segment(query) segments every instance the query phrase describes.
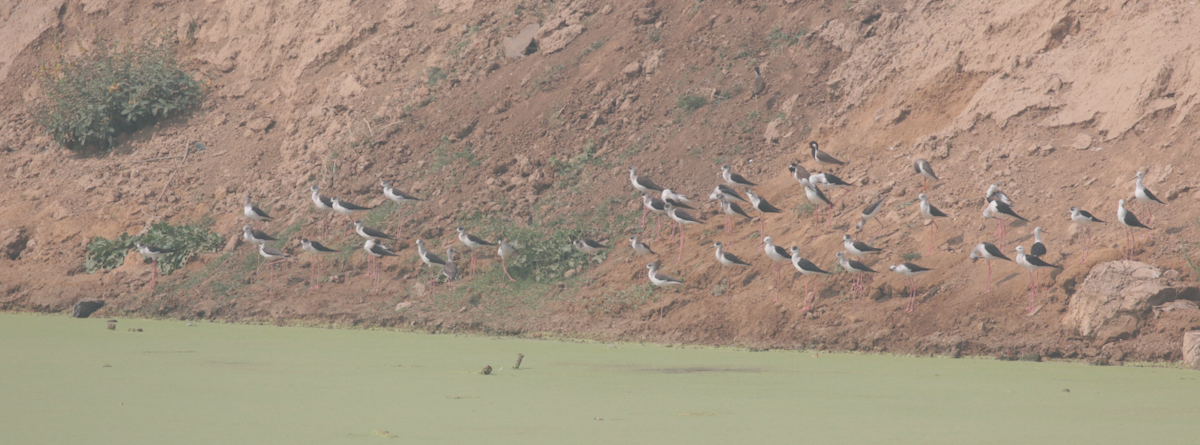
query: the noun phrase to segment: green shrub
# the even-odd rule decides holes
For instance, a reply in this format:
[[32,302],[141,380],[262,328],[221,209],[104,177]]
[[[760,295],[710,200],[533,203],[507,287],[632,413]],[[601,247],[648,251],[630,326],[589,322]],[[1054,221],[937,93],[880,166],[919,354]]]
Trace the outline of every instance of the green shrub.
[[62,51],[54,62],[43,65],[38,77],[47,102],[34,109],[37,120],[55,140],[65,147],[74,150],[93,143],[103,149],[111,149],[120,133],[130,133],[199,105],[203,92],[203,85],[179,66],[175,58],[174,38],[168,32],[127,44],[116,44],[102,39],[71,61]]
[[204,224],[173,226],[165,222],[153,223],[146,235],[131,236],[126,233],[111,240],[97,236],[87,247],[85,267],[88,273],[93,273],[101,269],[113,269],[122,265],[129,249],[133,248],[139,242],[164,249],[175,251],[159,259],[159,268],[164,275],[168,275],[183,266],[194,254],[214,252],[220,249],[224,242],[220,235],[213,232]]
[[[508,263],[510,274],[519,277],[531,277],[538,282],[561,282],[564,272],[594,260],[592,256],[576,250],[571,243],[582,236],[582,231],[567,229],[551,230],[545,227],[525,227],[508,226],[503,231],[508,237],[508,242],[519,249],[518,255]],[[595,261],[603,261],[607,256],[608,250],[593,256]]]
[[697,95],[687,95],[679,98],[677,102],[678,108],[690,113],[702,107],[707,104],[707,100],[705,97]]

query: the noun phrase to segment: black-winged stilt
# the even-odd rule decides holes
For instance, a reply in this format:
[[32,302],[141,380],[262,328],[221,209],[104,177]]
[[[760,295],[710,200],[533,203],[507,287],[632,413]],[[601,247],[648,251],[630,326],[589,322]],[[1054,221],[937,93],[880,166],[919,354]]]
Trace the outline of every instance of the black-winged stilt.
[[929,162],[924,159],[916,159],[913,164],[914,169],[916,173],[924,177],[922,191],[926,191],[928,182],[931,179],[936,182],[940,180],[939,179],[934,172]]
[[758,185],[742,177],[744,176],[731,172],[731,165],[723,165],[721,168],[721,176],[727,185],[736,189],[738,187],[748,187]]
[[[860,220],[856,225],[856,232],[860,231],[864,228],[866,223],[877,215],[881,209],[886,197],[884,197],[873,203],[866,206],[863,210],[860,216]],[[882,222],[879,222],[879,226],[882,227]],[[877,230],[875,238],[877,238],[878,230]]]
[[680,244],[679,245],[679,255],[677,261],[682,262],[683,239],[684,240],[683,226],[689,224],[705,224],[689,214],[669,204],[666,204],[666,210],[668,215],[676,224],[679,231]]
[[936,218],[945,218],[949,216],[947,215],[928,202],[930,197],[922,192],[918,197],[920,200],[920,211],[923,217],[931,221],[931,230],[928,253],[932,253],[935,234],[938,227],[936,223]]
[[817,207],[818,220],[819,218],[819,213],[822,205],[827,206],[829,213],[827,224],[831,222],[833,207],[832,203],[818,187],[810,182],[808,178],[802,178],[800,182],[803,186],[806,198],[811,203]]
[[588,276],[583,287],[587,287],[590,283],[592,274],[593,265],[591,264],[595,254],[599,253],[604,250],[610,248],[594,240],[581,238],[573,241],[573,246],[578,250],[592,256],[587,261]]
[[152,259],[152,278],[150,284],[152,297],[156,288],[156,281],[159,267],[158,266],[158,259],[174,252],[173,250],[164,249],[144,244],[140,242],[136,244],[138,251],[143,257]]
[[374,277],[372,290],[369,292],[377,292],[378,288],[380,269],[379,262],[380,258],[387,256],[398,256],[385,246],[381,244],[374,238],[368,238],[365,243],[363,249],[368,253],[370,258],[374,258],[375,269],[370,271],[368,276]]
[[454,261],[455,250],[452,248],[447,248],[446,255],[447,253],[446,262],[442,269],[442,272],[446,279],[447,284],[458,279],[458,273],[457,266]]
[[251,201],[251,197],[248,193],[244,198],[243,214],[246,218],[260,222],[267,221],[271,221],[273,218],[264,211],[253,205]]
[[[333,210],[340,214],[348,217],[350,222],[354,220],[353,215],[356,213],[370,210],[373,208],[363,207],[341,200],[337,197],[331,198]],[[347,230],[348,232],[348,224],[344,226],[344,231],[343,236]]]
[[[274,278],[274,269],[272,266],[277,263],[288,259],[290,255],[286,254],[275,248],[266,245],[266,243],[259,243],[258,246],[259,254],[268,261],[275,260],[264,265],[266,266],[271,274],[268,285],[268,297],[270,296]],[[260,270],[263,265],[260,264]],[[256,271],[256,276],[258,275],[258,271]]]
[[1136,216],[1125,208],[1125,201],[1122,199],[1118,201],[1118,207],[1117,218],[1120,223],[1125,226],[1127,238],[1126,248],[1127,256],[1127,260],[1131,260],[1133,247],[1132,242],[1133,238],[1131,234],[1133,228],[1144,228],[1150,230],[1154,229],[1140,222]]
[[337,252],[337,250],[327,247],[318,242],[306,239],[302,239],[301,242],[304,251],[314,255],[315,259],[311,267],[312,271],[312,278],[310,282],[310,289],[319,289],[319,265],[321,260],[321,256],[325,254]]
[[1150,206],[1153,202],[1164,206],[1166,204],[1158,199],[1144,184],[1144,179],[1145,173],[1139,170],[1136,175],[1135,197],[1139,203],[1146,207],[1148,213],[1147,224],[1153,223],[1153,214]]
[[974,262],[980,259],[984,259],[987,263],[988,270],[987,281],[985,292],[990,292],[992,284],[991,280],[992,274],[992,269],[991,260],[998,259],[1006,261],[1013,261],[1001,253],[1001,250],[991,243],[981,242],[971,251],[969,258]]
[[517,250],[503,239],[499,239],[497,242],[498,248],[497,254],[502,258],[502,267],[505,274],[510,280],[515,282],[516,280],[512,278],[507,269],[506,262],[507,258],[516,254]]
[[[654,183],[650,178],[643,176],[638,176],[636,173],[636,167],[632,166],[628,168],[630,173],[629,178],[634,188],[643,193],[648,194],[652,192],[661,192],[663,188]],[[646,212],[645,208],[642,217],[642,226],[644,227]]]
[[[661,231],[661,221],[660,216],[665,213],[665,202],[661,200],[654,198],[647,193],[643,192],[642,194],[644,213],[645,214],[647,210],[654,214],[656,222],[658,227],[656,235],[656,241]],[[644,217],[641,225],[644,229],[645,223]]]
[[723,184],[718,184],[715,188],[712,194],[710,194],[710,200],[717,200],[723,197],[727,200],[734,201],[749,202],[739,195],[735,189]]
[[400,212],[399,207],[405,203],[414,202],[419,202],[424,200],[415,197],[402,191],[393,188],[390,182],[381,180],[381,184],[385,197],[398,205],[397,210],[397,222],[399,222],[400,216]]
[[882,249],[873,247],[861,241],[854,241],[850,234],[845,234],[843,238],[844,249],[857,257],[861,257],[868,254],[879,253],[883,251]]
[[933,269],[924,268],[910,262],[906,262],[899,265],[894,265],[889,267],[890,270],[904,276],[908,279],[910,287],[910,297],[906,309],[906,313],[911,313],[915,307],[915,299],[917,291],[915,281],[915,277],[928,272]]
[[277,241],[279,240],[259,230],[255,230],[249,225],[243,225],[243,239],[247,242],[253,244],[261,244],[270,241]]
[[859,261],[847,259],[844,251],[837,251],[836,257],[843,270],[851,274],[855,277],[855,282],[852,293],[855,300],[861,296],[857,295],[861,292],[865,294],[865,286],[863,278],[867,273],[878,273]]
[[322,214],[323,223],[322,224],[325,236],[327,236],[327,231],[330,217],[333,216],[328,214],[328,211],[333,211],[332,200],[319,194],[319,187],[315,184],[310,187],[311,193],[311,198],[315,206]]
[[[780,263],[791,261],[791,254],[785,249],[779,246],[773,244],[773,238],[770,236],[765,236],[761,244],[767,257],[773,262]],[[776,296],[773,302],[778,302],[778,298],[780,274],[779,271],[781,264],[776,264],[773,269],[775,277],[775,286]]]
[[989,187],[985,195],[985,204],[992,201],[999,201],[1010,206],[1014,204],[1011,200],[1004,192],[999,190],[997,183],[992,183]]
[[1006,243],[1007,232],[1005,220],[1003,216],[1009,216],[1027,222],[1029,221],[1019,215],[1007,204],[997,199],[990,201],[983,211],[983,216],[985,219],[994,218],[998,219],[997,236],[999,245],[1003,247]]
[[457,237],[460,242],[471,250],[470,267],[470,275],[473,276],[475,272],[476,266],[475,249],[480,247],[489,246],[493,246],[496,244],[487,241],[474,235],[467,233],[465,228],[461,227],[456,227]]
[[687,209],[695,209],[689,205],[693,202],[685,196],[672,191],[671,189],[664,189],[661,194],[662,201],[669,203],[677,207]]
[[[681,280],[673,278],[664,274],[658,272],[658,267],[657,263],[650,263],[647,265],[649,281],[656,287],[665,287],[683,284]],[[663,319],[662,308],[660,305],[660,317],[659,322]]]
[[[830,173],[817,173],[809,176],[810,183],[822,188],[833,190],[847,189],[853,187],[853,185]],[[836,199],[830,198],[832,204],[836,206],[839,199],[845,195],[844,193]]]
[[[750,264],[731,253],[724,251],[723,247],[723,243],[718,241],[713,244],[713,248],[715,248],[715,255],[718,262],[723,268],[725,270],[730,267],[748,267]],[[731,301],[732,296],[732,292],[727,292],[729,301]],[[728,281],[728,277],[726,273],[726,281]]]
[[[394,240],[395,238],[371,227],[366,227],[361,219],[354,221],[355,231],[359,236],[365,239],[372,239],[378,242],[384,240]],[[367,276],[372,276],[375,272],[371,267],[371,263],[377,256],[368,256],[368,266],[370,271]]]
[[750,199],[752,207],[756,209],[760,214],[760,235],[765,233],[765,217],[767,213],[782,213],[782,211],[771,204],[759,195],[753,193],[751,189],[748,186],[745,190],[746,196]]
[[732,215],[738,215],[743,217],[746,219],[752,219],[738,204],[725,199],[723,195],[719,198],[719,201],[722,211],[726,216],[726,222],[724,230],[727,234],[732,231],[733,226]]
[[1042,231],[1041,227],[1035,227],[1034,232],[1034,238],[1035,242],[1031,246],[1029,254],[1034,256],[1041,257],[1047,253],[1047,249],[1043,242],[1041,237]]
[[638,237],[634,236],[629,238],[629,240],[635,256],[641,256],[650,254],[657,255],[651,248],[647,243],[639,242]]
[[810,261],[801,257],[799,247],[794,246],[790,248],[791,261],[796,270],[807,277],[805,283],[805,296],[804,305],[801,309],[802,312],[810,311],[813,300],[815,300],[815,295],[810,294],[809,289],[809,285],[813,275],[830,275],[830,273],[821,269]]
[[1084,233],[1085,237],[1085,245],[1080,262],[1081,265],[1086,261],[1087,255],[1090,250],[1091,241],[1090,226],[1096,224],[1103,224],[1107,222],[1098,219],[1088,212],[1082,210],[1078,207],[1074,206],[1070,208],[1070,219],[1079,226],[1080,231]]
[[435,254],[427,249],[423,240],[417,238],[416,243],[418,250],[418,254],[421,261],[427,265],[430,271],[431,281],[430,285],[431,301],[433,301],[433,290],[436,285],[436,275],[433,270],[433,265],[437,264],[443,266],[447,263]]
[[1017,246],[1016,249],[1017,254],[1014,262],[1030,271],[1030,300],[1027,308],[1027,312],[1032,313],[1034,309],[1035,297],[1037,295],[1039,286],[1035,281],[1034,274],[1035,270],[1046,268],[1062,268],[1059,266],[1053,265],[1046,262],[1038,257],[1031,255],[1026,255],[1025,251],[1023,246]]

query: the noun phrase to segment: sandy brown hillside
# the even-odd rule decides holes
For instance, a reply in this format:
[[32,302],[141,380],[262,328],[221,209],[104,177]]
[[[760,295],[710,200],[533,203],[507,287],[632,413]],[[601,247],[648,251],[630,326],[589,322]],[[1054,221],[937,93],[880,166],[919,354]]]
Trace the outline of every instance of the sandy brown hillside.
[[[773,347],[807,346],[925,353],[1018,351],[1070,357],[1102,356],[1118,360],[1176,360],[1181,332],[1200,327],[1198,311],[1175,311],[1138,325],[1132,335],[1085,339],[1061,326],[1067,299],[1094,265],[1121,257],[1125,238],[1116,223],[1097,229],[1089,261],[1077,264],[1082,241],[1066,214],[1072,205],[1115,220],[1117,199],[1132,199],[1134,172],[1147,171],[1147,185],[1168,203],[1154,209],[1154,237],[1140,239],[1135,258],[1162,268],[1182,287],[1198,278],[1185,257],[1197,240],[1200,188],[1194,156],[1200,71],[1192,42],[1200,41],[1200,14],[1191,3],[895,1],[869,2],[533,1],[58,1],[0,6],[0,74],[3,174],[0,220],[0,308],[61,312],[83,297],[103,298],[110,313],[340,324],[407,325],[517,333],[549,331],[610,338]],[[137,39],[165,29],[180,35],[179,58],[208,84],[208,96],[192,114],[131,135],[112,153],[73,153],[59,147],[34,123],[31,108],[41,100],[36,68],[62,51],[77,52],[99,38]],[[722,163],[760,184],[755,191],[786,212],[766,217],[767,235],[827,268],[865,203],[886,196],[886,207],[862,234],[886,252],[866,262],[879,271],[908,259],[936,271],[921,278],[917,311],[905,314],[905,279],[885,273],[874,278],[868,298],[853,302],[845,275],[815,280],[821,292],[813,313],[800,312],[805,280],[786,268],[779,286],[759,246],[759,221],[742,222],[728,235],[716,205],[703,202],[718,180]],[[507,236],[592,237],[614,245],[587,287],[582,267],[518,271],[523,282],[507,285],[493,251],[481,252],[481,273],[431,297],[413,241],[422,237],[440,253],[459,245],[453,234],[459,224],[488,239]],[[131,253],[124,265],[110,272],[83,274],[84,249],[92,238],[140,232],[156,221],[190,223],[207,219],[228,242],[222,252],[202,256],[149,293],[150,266]],[[307,290],[309,260],[297,246],[302,236],[351,250],[359,239],[340,235],[341,217],[327,237],[307,191],[312,184],[359,205],[380,206],[367,221],[396,235],[399,259],[384,260],[384,291],[372,294],[362,251],[337,257],[320,290]],[[996,290],[984,294],[984,267],[965,260],[977,241],[995,242],[995,221],[981,219],[983,192],[997,182],[1031,223],[1010,224],[1008,252],[1043,226],[1052,262],[1066,267],[1050,276],[1035,315],[1025,316],[1027,273],[1013,264],[996,264]],[[628,183],[628,167],[698,201],[705,227],[688,227],[680,261],[677,241],[655,240],[656,228],[640,226],[640,200]],[[240,240],[242,197],[247,194],[280,219],[261,228],[288,240],[280,247],[297,254],[267,295],[267,280],[251,279],[256,254]],[[797,161],[813,172],[830,171],[856,185],[839,197],[832,225],[817,219],[786,166]],[[951,218],[940,222],[932,255],[926,251],[930,233],[914,203],[922,185],[910,166],[915,158],[929,159],[942,179],[927,193]],[[649,239],[667,273],[687,281],[680,291],[649,292],[644,258],[630,259],[627,236]],[[722,271],[709,248],[715,240],[755,264],[747,269]],[[379,191],[381,178],[428,201],[397,210]],[[807,153],[809,139],[849,165],[820,168]],[[753,97],[754,66],[764,72],[766,92]]]

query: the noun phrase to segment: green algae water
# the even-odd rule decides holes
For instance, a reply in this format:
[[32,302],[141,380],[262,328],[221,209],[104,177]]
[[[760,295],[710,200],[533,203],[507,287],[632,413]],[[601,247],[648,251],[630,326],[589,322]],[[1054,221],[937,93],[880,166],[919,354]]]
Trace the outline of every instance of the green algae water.
[[[1200,434],[1200,372],[1157,368],[1097,367],[1066,363],[1003,362],[981,359],[919,358],[781,351],[751,353],[742,350],[431,335],[396,332],[234,325],[200,322],[121,320],[116,330],[106,330],[104,320],[0,313],[0,444],[361,444],[653,444],[808,443],[831,444],[1079,444],[1119,443],[1192,444]],[[511,369],[518,352],[526,355],[520,370]],[[494,369],[491,376],[478,374],[486,364]]]

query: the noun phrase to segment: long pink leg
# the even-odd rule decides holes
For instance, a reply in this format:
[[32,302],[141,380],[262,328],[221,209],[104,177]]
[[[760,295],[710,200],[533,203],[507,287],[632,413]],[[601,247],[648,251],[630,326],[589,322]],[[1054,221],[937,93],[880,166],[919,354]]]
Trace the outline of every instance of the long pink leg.
[[765,232],[765,215],[761,215],[763,216],[760,216],[760,229],[759,236],[763,236]]
[[645,218],[648,211],[644,204],[643,207],[643,211],[641,221],[641,227],[644,228],[645,226]]
[[256,267],[256,271],[254,274],[255,279],[257,280],[259,279],[261,270],[263,266],[263,261],[260,257],[258,261],[258,266]]
[[655,241],[658,241],[661,234],[662,225],[661,216],[662,215],[655,214],[655,219],[657,223],[657,228]]
[[310,290],[318,288],[316,281],[318,273],[318,267],[319,258],[317,258],[310,267],[310,273],[311,277],[310,282]]
[[590,283],[592,279],[593,265],[590,260],[594,257],[588,256],[587,265],[588,274],[583,287],[586,288]]
[[936,223],[931,223],[930,228],[930,232],[929,245],[927,254],[932,254],[933,249],[933,245],[935,234]]
[[513,279],[507,270],[506,263],[505,259],[502,256],[502,266],[506,276],[511,280],[509,281],[514,281],[515,283],[515,279]]
[[1090,235],[1088,232],[1087,228],[1080,228],[1085,237],[1085,246],[1083,250],[1079,264],[1084,264],[1086,261],[1087,255],[1090,248]]
[[1132,251],[1131,240],[1131,232],[1128,226],[1125,230],[1126,234],[1126,240],[1127,240],[1126,244],[1125,249],[1127,253],[1127,261],[1131,260]]
[[729,234],[732,230],[732,220],[730,215],[726,214],[726,219],[727,221],[725,227],[725,232]]
[[435,275],[431,265],[429,265],[429,269],[431,274],[430,289],[431,302],[435,302],[434,298],[436,286],[436,275]]
[[681,262],[682,260],[682,254],[684,238],[682,231],[682,226],[683,225],[679,224],[679,241],[680,239],[679,248],[679,255],[677,261],[677,262]]
[[1037,288],[1033,278],[1033,272],[1031,271],[1031,284],[1030,300],[1027,308],[1027,312],[1032,312],[1035,302],[1035,297],[1037,294]]
[[376,265],[375,279],[375,283],[374,288],[377,293],[378,289],[380,280],[381,270],[380,259],[376,259],[375,263]]
[[157,259],[154,259],[152,263],[152,269],[151,292],[151,296],[153,296],[155,292],[156,288],[156,283],[158,267],[157,264]]
[[780,277],[779,270],[780,266],[776,264],[775,269],[775,295],[774,302],[776,303],[778,302],[779,286]]
[[284,260],[277,260],[277,261],[269,263],[266,266],[268,269],[270,275],[268,285],[268,296],[270,296],[273,285],[274,278],[275,272],[273,266],[277,263]]
[[915,287],[915,280],[910,279],[910,286],[911,290],[910,301],[908,312],[911,313],[915,308],[915,298],[917,294],[917,291]]
[[990,292],[992,288],[992,268],[990,260],[984,260],[987,261],[988,274],[987,279],[987,284],[985,292]]
[[802,312],[806,312],[811,309],[811,305],[809,297],[809,285],[811,280],[811,276],[806,279],[805,285],[806,285],[805,289],[805,293],[804,300],[805,303],[801,310]]

